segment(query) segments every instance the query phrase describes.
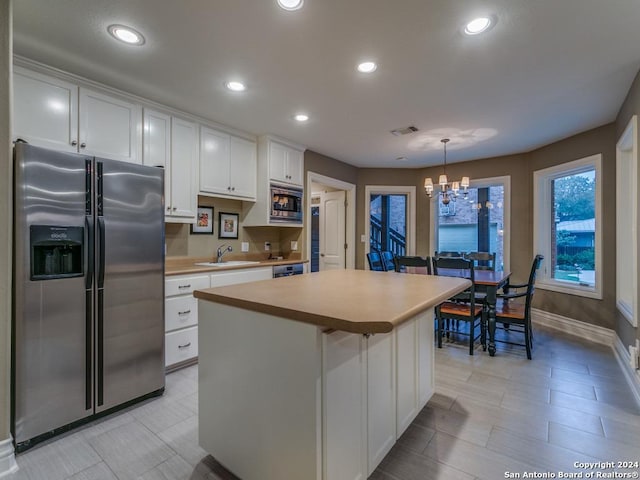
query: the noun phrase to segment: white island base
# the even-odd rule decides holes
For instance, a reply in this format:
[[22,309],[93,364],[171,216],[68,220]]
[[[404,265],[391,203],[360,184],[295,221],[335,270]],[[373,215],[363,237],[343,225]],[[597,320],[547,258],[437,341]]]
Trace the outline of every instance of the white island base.
[[433,308],[426,309],[395,327],[391,332],[372,335],[327,330],[323,327],[200,299],[199,304],[199,424],[200,446],[241,480],[364,480],[370,475],[434,393]]

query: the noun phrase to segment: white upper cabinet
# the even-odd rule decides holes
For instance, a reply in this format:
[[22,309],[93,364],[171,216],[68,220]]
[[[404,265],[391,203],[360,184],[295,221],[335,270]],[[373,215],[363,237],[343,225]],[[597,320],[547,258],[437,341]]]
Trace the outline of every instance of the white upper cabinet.
[[171,216],[195,219],[197,207],[197,183],[198,141],[198,124],[180,119],[174,117],[172,120],[171,141]]
[[14,82],[13,127],[13,140],[20,138],[32,144],[53,149],[74,152],[78,152],[78,87],[70,83],[23,69],[15,66],[13,78]]
[[142,163],[142,110],[140,106],[111,96],[85,89],[59,79],[27,70],[19,67],[15,67],[14,76],[13,137],[23,139],[35,145],[64,151],[85,153],[91,155],[134,163]]
[[269,140],[269,173],[272,180],[280,182],[298,185],[302,186],[303,182],[303,152],[276,142]]
[[132,163],[142,163],[141,146],[141,136],[142,110],[140,106],[80,87],[79,119],[80,131],[80,152]]
[[235,137],[231,137],[230,142],[230,184],[234,195],[240,196],[255,200],[256,196],[257,164],[257,143]]
[[206,127],[201,127],[200,148],[200,192],[206,193],[231,194],[231,188],[229,180],[230,167],[229,156],[229,146],[230,140],[228,135]]
[[200,172],[199,189],[201,194],[229,197],[241,197],[248,200],[255,200],[256,194],[256,178],[257,172],[256,147],[255,143],[220,132],[204,126],[201,128],[200,151]]
[[143,118],[143,164],[147,166],[160,167],[164,168],[165,174],[164,180],[165,182],[165,211],[168,216],[171,212],[171,183],[172,179],[171,172],[171,117],[168,115],[145,108]]

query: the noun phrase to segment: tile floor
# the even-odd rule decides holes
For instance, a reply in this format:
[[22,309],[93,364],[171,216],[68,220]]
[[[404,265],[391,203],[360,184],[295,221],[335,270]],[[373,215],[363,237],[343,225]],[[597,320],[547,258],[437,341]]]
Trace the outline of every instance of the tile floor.
[[[527,362],[522,349],[498,344],[498,356],[491,358],[478,347],[474,356],[468,356],[463,337],[452,340],[436,351],[436,393],[369,480],[492,479],[505,478],[505,472],[583,472],[596,471],[572,467],[575,462],[620,461],[640,461],[640,408],[635,402],[610,348],[588,342],[553,331],[536,328],[534,360]],[[197,442],[197,365],[168,375],[164,396],[89,425],[18,456],[19,472],[9,478],[13,480],[183,480],[228,480],[235,479],[200,448]],[[632,474],[639,469],[618,470]]]

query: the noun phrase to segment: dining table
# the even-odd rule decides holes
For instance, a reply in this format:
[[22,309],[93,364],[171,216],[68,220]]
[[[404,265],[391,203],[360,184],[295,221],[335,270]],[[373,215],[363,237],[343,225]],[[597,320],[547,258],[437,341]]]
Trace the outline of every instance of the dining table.
[[[497,292],[501,287],[505,293],[508,293],[509,280],[511,272],[503,270],[474,270],[474,278],[475,292],[485,292],[485,304],[487,309],[488,327],[488,351],[490,356],[494,356],[496,352],[495,338],[496,320],[496,310]],[[469,270],[448,269],[438,268],[438,275],[445,276],[469,278]]]

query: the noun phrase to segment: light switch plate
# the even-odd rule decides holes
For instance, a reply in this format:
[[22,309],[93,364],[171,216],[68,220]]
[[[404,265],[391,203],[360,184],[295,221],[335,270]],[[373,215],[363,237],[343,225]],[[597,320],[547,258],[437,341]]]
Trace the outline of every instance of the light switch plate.
[[297,251],[298,249],[298,242],[296,241],[291,241],[291,243],[290,247],[292,251]]
[[241,251],[244,252],[248,252],[249,250],[249,242],[241,242]]
[[365,234],[362,234],[361,237],[361,243],[366,243],[367,239]]

